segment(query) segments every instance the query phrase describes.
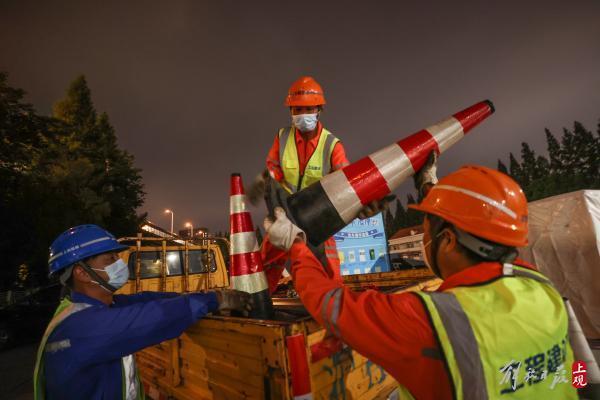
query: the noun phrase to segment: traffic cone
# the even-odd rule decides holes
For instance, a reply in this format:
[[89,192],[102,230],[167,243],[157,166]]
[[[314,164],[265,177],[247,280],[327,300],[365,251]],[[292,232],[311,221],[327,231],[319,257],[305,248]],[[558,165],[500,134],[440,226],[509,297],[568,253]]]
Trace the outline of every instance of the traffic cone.
[[273,319],[273,307],[266,276],[264,271],[259,248],[251,216],[246,207],[247,202],[240,173],[231,174],[230,191],[230,239],[231,243],[230,256],[230,288],[250,293],[255,301],[250,317],[257,319]]
[[431,152],[442,153],[459,141],[467,133],[495,111],[492,101],[485,100],[457,113],[438,123],[411,135],[364,158],[326,176],[316,183],[290,196],[287,201],[289,210],[294,221],[307,235],[308,240],[315,246],[323,242],[355,219],[363,206],[373,201],[382,199],[423,166]]

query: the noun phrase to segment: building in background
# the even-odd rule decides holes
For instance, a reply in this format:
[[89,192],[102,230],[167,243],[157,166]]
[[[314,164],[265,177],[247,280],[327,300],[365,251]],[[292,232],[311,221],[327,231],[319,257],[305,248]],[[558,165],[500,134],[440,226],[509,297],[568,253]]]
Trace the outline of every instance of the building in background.
[[390,257],[393,260],[398,259],[423,260],[423,229],[421,225],[411,227],[402,229],[398,231],[390,238],[388,242]]
[[[209,234],[208,228],[204,227],[200,227],[198,228],[193,228],[193,234],[194,238],[200,238],[208,236]],[[190,228],[184,228],[186,229],[179,230],[178,233],[179,236],[185,239],[191,239],[191,232]]]

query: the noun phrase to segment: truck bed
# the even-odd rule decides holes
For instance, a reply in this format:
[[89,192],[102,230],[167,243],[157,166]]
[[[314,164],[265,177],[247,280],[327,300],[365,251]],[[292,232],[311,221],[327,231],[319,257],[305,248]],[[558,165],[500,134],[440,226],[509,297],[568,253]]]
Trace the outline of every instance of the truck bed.
[[[286,337],[298,334],[304,335],[312,395],[314,399],[386,399],[396,388],[397,382],[382,369],[344,344],[321,327],[310,316],[299,316],[302,305],[296,300],[286,300],[287,304],[278,306],[275,298],[277,320],[254,320],[242,318],[215,316],[207,317],[195,324],[179,337],[144,350],[137,354],[137,360],[147,396],[153,399],[249,399],[293,399],[291,380],[290,359],[286,345]],[[428,279],[399,291],[433,288],[439,285],[439,280]]]

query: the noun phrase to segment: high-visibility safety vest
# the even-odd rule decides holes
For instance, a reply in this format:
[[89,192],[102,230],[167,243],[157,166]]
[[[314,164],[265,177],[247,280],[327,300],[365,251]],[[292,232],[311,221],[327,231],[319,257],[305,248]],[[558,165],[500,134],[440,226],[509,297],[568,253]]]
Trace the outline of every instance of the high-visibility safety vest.
[[[443,292],[416,292],[428,313],[443,354],[430,356],[444,358],[453,391],[453,398],[459,400],[508,399],[578,399],[577,393],[571,382],[573,355],[568,336],[568,317],[562,297],[542,274],[528,269],[505,263],[502,276],[482,284],[453,288]],[[406,388],[401,387],[402,399],[412,398]]]
[[333,134],[324,128],[322,128],[318,143],[314,152],[308,161],[305,167],[304,174],[300,174],[300,166],[295,138],[295,127],[281,128],[278,133],[279,139],[279,159],[284,177],[286,190],[292,193],[300,190],[318,181],[324,176],[331,171],[331,157],[334,147],[340,141]]
[[[48,325],[40,343],[38,350],[33,380],[34,388],[34,400],[42,400],[46,399],[45,375],[44,370],[44,353],[50,351],[57,351],[64,347],[70,346],[69,340],[64,340],[56,342],[47,343],[50,336],[57,326],[68,317],[91,306],[85,303],[72,303],[69,299],[65,298],[60,303],[52,319]],[[129,355],[122,358],[122,374],[123,400],[142,400],[145,398],[133,355]]]

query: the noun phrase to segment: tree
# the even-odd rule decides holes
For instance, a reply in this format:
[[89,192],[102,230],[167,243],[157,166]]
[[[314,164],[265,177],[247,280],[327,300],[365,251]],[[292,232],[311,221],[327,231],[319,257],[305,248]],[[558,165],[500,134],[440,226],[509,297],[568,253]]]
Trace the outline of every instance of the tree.
[[509,158],[509,174],[516,180],[521,183],[523,181],[522,176],[523,178],[522,169],[520,163],[517,161],[512,152],[511,151]]
[[522,142],[521,157],[522,161],[521,166],[521,180],[525,186],[526,185],[536,178],[537,173],[536,158],[534,151],[530,147],[526,142]]
[[550,173],[558,173],[562,171],[563,167],[561,157],[561,152],[560,145],[550,130],[546,128],[545,132],[547,144],[547,150],[549,155],[550,165]]
[[80,135],[82,140],[85,139],[83,136],[91,132],[95,126],[97,121],[97,114],[91,98],[91,92],[83,75],[79,75],[69,86],[66,97],[56,103],[53,108],[53,116],[59,120],[63,121]]
[[598,181],[597,179],[600,168],[600,141],[594,137],[593,133],[585,128],[580,122],[575,121],[573,130],[574,136],[573,140],[576,153],[579,157],[576,157],[575,167],[578,174],[582,176],[586,184],[591,185]]
[[[600,126],[596,136],[579,122],[575,121],[572,130],[564,128],[560,142],[546,127],[545,132],[547,146],[548,158],[540,155],[536,156],[534,152],[527,143],[522,143],[521,156],[521,162],[517,161],[513,154],[509,154],[510,164],[509,173],[522,187],[529,201],[535,200],[567,192],[583,189],[595,189],[600,188]],[[498,168],[501,172],[506,169],[499,159]]]
[[83,155],[91,162],[90,180],[82,200],[87,203],[96,205],[95,212],[100,214],[104,226],[118,236],[133,234],[144,216],[137,217],[136,209],[143,204],[144,196],[142,180],[139,169],[133,166],[133,158],[127,151],[119,149],[115,132],[106,113],[98,115],[91,98],[91,93],[84,76],[79,76],[72,82],[67,91],[65,98],[57,102],[54,107],[54,117],[64,123],[66,129],[73,135],[73,139],[79,142],[78,153]]
[[0,283],[10,281],[16,274],[17,266],[23,263],[30,264],[36,253],[34,249],[37,242],[36,226],[38,222],[28,207],[33,207],[32,211],[37,209],[37,203],[40,198],[35,189],[43,179],[44,173],[37,166],[40,154],[44,151],[44,139],[49,133],[52,121],[45,117],[37,115],[32,106],[24,101],[25,92],[21,89],[12,88],[8,84],[8,74],[0,72],[0,187],[2,191],[0,198],[0,218],[2,225],[0,232],[0,252],[3,266],[0,270]]
[[503,173],[508,175],[508,170],[505,164],[499,159],[498,158],[498,163],[497,167],[498,171],[499,171]]
[[394,224],[394,218],[389,207],[385,210],[384,217],[384,227],[386,235],[388,238],[392,236],[396,231]]
[[48,247],[59,233],[72,226],[87,223],[96,223],[119,235],[131,234],[137,230],[137,217],[135,210],[144,202],[140,172],[133,167],[133,157],[118,148],[115,133],[105,114],[98,117],[91,100],[91,94],[83,77],[76,79],[69,89],[65,99],[57,103],[54,112],[55,118],[38,115],[31,105],[24,101],[24,90],[9,87],[6,73],[0,73],[0,185],[3,189],[3,195],[0,199],[0,219],[3,225],[0,235],[0,250],[4,266],[0,271],[3,280],[14,272],[18,264],[27,263],[35,274],[44,278],[47,273]]

